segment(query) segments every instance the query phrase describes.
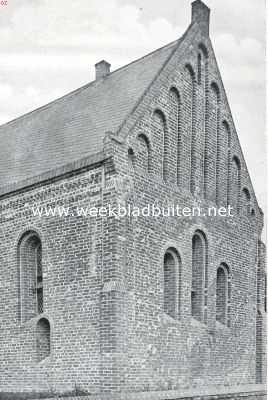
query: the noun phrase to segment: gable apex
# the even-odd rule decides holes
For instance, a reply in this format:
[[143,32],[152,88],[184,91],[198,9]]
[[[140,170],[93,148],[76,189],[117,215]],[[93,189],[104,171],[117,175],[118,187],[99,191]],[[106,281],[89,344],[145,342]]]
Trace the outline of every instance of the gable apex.
[[195,0],[192,4],[192,17],[191,22],[194,23],[196,22],[200,27],[205,34],[209,35],[210,14],[210,9],[200,0]]

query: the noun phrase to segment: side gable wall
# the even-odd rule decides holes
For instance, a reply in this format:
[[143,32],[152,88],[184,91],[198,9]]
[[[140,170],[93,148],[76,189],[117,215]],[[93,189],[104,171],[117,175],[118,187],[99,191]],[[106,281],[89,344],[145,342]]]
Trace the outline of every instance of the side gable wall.
[[[126,290],[124,307],[127,318],[127,333],[125,361],[121,361],[122,386],[128,390],[160,390],[214,384],[235,385],[255,382],[255,345],[257,245],[262,227],[262,219],[245,163],[209,38],[201,32],[197,24],[192,24],[179,47],[148,90],[113,142],[115,163],[125,189],[125,204],[142,207],[154,203],[161,206],[178,204],[182,207],[203,206],[234,206],[234,218],[171,217],[165,218],[131,217],[123,219],[121,235],[127,243],[118,258],[118,264],[124,272]],[[206,324],[200,323],[191,317],[192,237],[196,230],[204,232],[208,246],[207,277],[207,302],[205,306]],[[177,249],[181,262],[177,287],[180,305],[177,318],[172,319],[164,313],[163,296],[164,287],[163,274],[163,258],[167,248]],[[227,264],[231,278],[230,328],[216,322],[216,271],[221,263]],[[180,115],[179,122],[173,106],[177,101]],[[149,151],[150,157],[149,166],[144,160]],[[202,57],[198,70],[198,53]],[[251,201],[246,201],[249,192]],[[174,97],[174,87],[178,93]]]

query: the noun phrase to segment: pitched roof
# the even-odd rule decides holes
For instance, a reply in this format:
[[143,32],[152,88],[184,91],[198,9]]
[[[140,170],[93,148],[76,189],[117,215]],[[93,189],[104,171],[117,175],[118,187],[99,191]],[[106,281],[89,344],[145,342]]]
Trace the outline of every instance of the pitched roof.
[[138,101],[178,44],[178,40],[164,47],[113,72],[104,78],[90,83],[69,94],[0,127],[0,187],[27,179],[82,158],[102,151],[103,137],[108,130],[115,133],[130,113]]

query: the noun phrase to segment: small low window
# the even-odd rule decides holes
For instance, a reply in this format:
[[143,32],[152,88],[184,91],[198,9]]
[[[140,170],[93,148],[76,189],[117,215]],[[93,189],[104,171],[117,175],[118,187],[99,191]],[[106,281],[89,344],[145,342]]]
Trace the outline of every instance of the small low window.
[[228,326],[230,325],[230,280],[229,269],[226,264],[222,264],[217,268],[216,291],[216,320],[221,323]]
[[138,161],[141,167],[144,171],[149,172],[151,171],[151,149],[149,141],[146,135],[144,134],[139,134],[138,137],[139,148]]
[[41,361],[46,358],[50,355],[50,325],[49,321],[45,318],[41,318],[38,322],[37,324],[36,333],[36,340],[37,360]]
[[168,249],[164,256],[164,312],[173,318],[177,317],[179,313],[179,297],[180,293],[179,289],[180,281],[180,257],[175,249]]
[[192,317],[202,322],[206,322],[205,308],[207,301],[206,294],[207,296],[207,281],[206,277],[207,263],[207,243],[206,238],[203,232],[197,231],[194,235],[192,239],[192,277],[191,300],[191,309]]

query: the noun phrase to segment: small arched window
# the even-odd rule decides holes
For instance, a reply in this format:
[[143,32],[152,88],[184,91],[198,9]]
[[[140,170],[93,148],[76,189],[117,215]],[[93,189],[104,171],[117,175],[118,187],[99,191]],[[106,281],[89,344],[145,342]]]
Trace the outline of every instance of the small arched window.
[[213,201],[219,202],[219,189],[220,183],[219,174],[220,144],[219,124],[220,114],[220,90],[218,85],[216,82],[212,82],[210,86],[209,96],[208,101],[208,106],[206,118],[206,131],[205,135],[204,156],[204,197],[209,199]]
[[251,215],[251,197],[248,189],[247,188],[243,188],[242,192],[241,207],[242,214],[247,215]]
[[192,317],[202,322],[206,322],[207,291],[207,242],[204,233],[200,231],[196,231],[192,239],[192,278],[191,301],[191,309]]
[[[174,158],[172,155],[176,156],[176,180],[178,185],[180,182],[180,178],[181,148],[181,103],[180,96],[178,90],[174,87],[172,87],[169,92],[170,115],[169,116],[170,136],[169,134],[170,140],[169,144],[170,148],[170,153],[171,157],[169,161],[170,165],[172,165]],[[172,152],[172,148],[174,148],[174,152]]]
[[155,130],[156,138],[156,142],[161,143],[161,147],[159,149],[159,156],[160,160],[162,156],[162,165],[161,167],[162,177],[165,181],[167,179],[168,171],[168,150],[169,152],[168,145],[167,130],[166,123],[166,119],[164,113],[160,110],[158,109],[154,111],[153,116],[153,122]]
[[19,311],[21,320],[25,321],[43,312],[43,282],[42,259],[42,246],[41,241],[37,233],[29,230],[21,239],[18,247],[19,269],[20,286],[19,289],[19,303],[20,307]]
[[197,68],[198,72],[197,77],[198,83],[199,85],[202,84],[205,90],[206,83],[207,85],[208,71],[208,52],[206,48],[203,43],[200,43],[198,47],[197,64]]
[[198,53],[198,84],[200,85],[202,81],[202,57],[200,53]]
[[50,342],[51,338],[49,337],[51,336],[50,325],[49,321],[45,318],[41,318],[38,322],[37,324],[36,331],[36,341],[37,361],[41,361],[49,356],[50,354],[51,343]]
[[241,180],[241,166],[240,161],[236,155],[232,159],[231,163],[230,174],[230,205],[237,211],[239,210],[240,200]]
[[216,320],[221,323],[225,325],[230,326],[230,278],[229,269],[226,264],[222,264],[217,268],[216,287]]
[[230,196],[230,180],[231,158],[231,132],[229,124],[226,120],[222,120],[222,126],[223,134],[219,136],[219,140],[218,145],[219,145],[219,149],[222,149],[222,151],[219,158],[223,157],[222,158],[222,162],[220,164],[220,169],[222,169],[223,175],[221,175],[221,178],[226,176],[226,182],[222,189],[223,203],[224,204],[230,204],[229,200]]
[[181,265],[180,257],[176,250],[169,248],[166,252],[164,256],[164,312],[173,318],[177,318],[179,311],[179,297],[180,293],[179,289],[180,285],[180,263]]
[[129,147],[128,150],[128,163],[131,168],[135,167],[134,166],[135,156],[134,151],[132,147]]
[[138,161],[143,170],[147,172],[151,172],[151,150],[150,143],[148,137],[144,134],[142,133],[138,135],[139,148]]

